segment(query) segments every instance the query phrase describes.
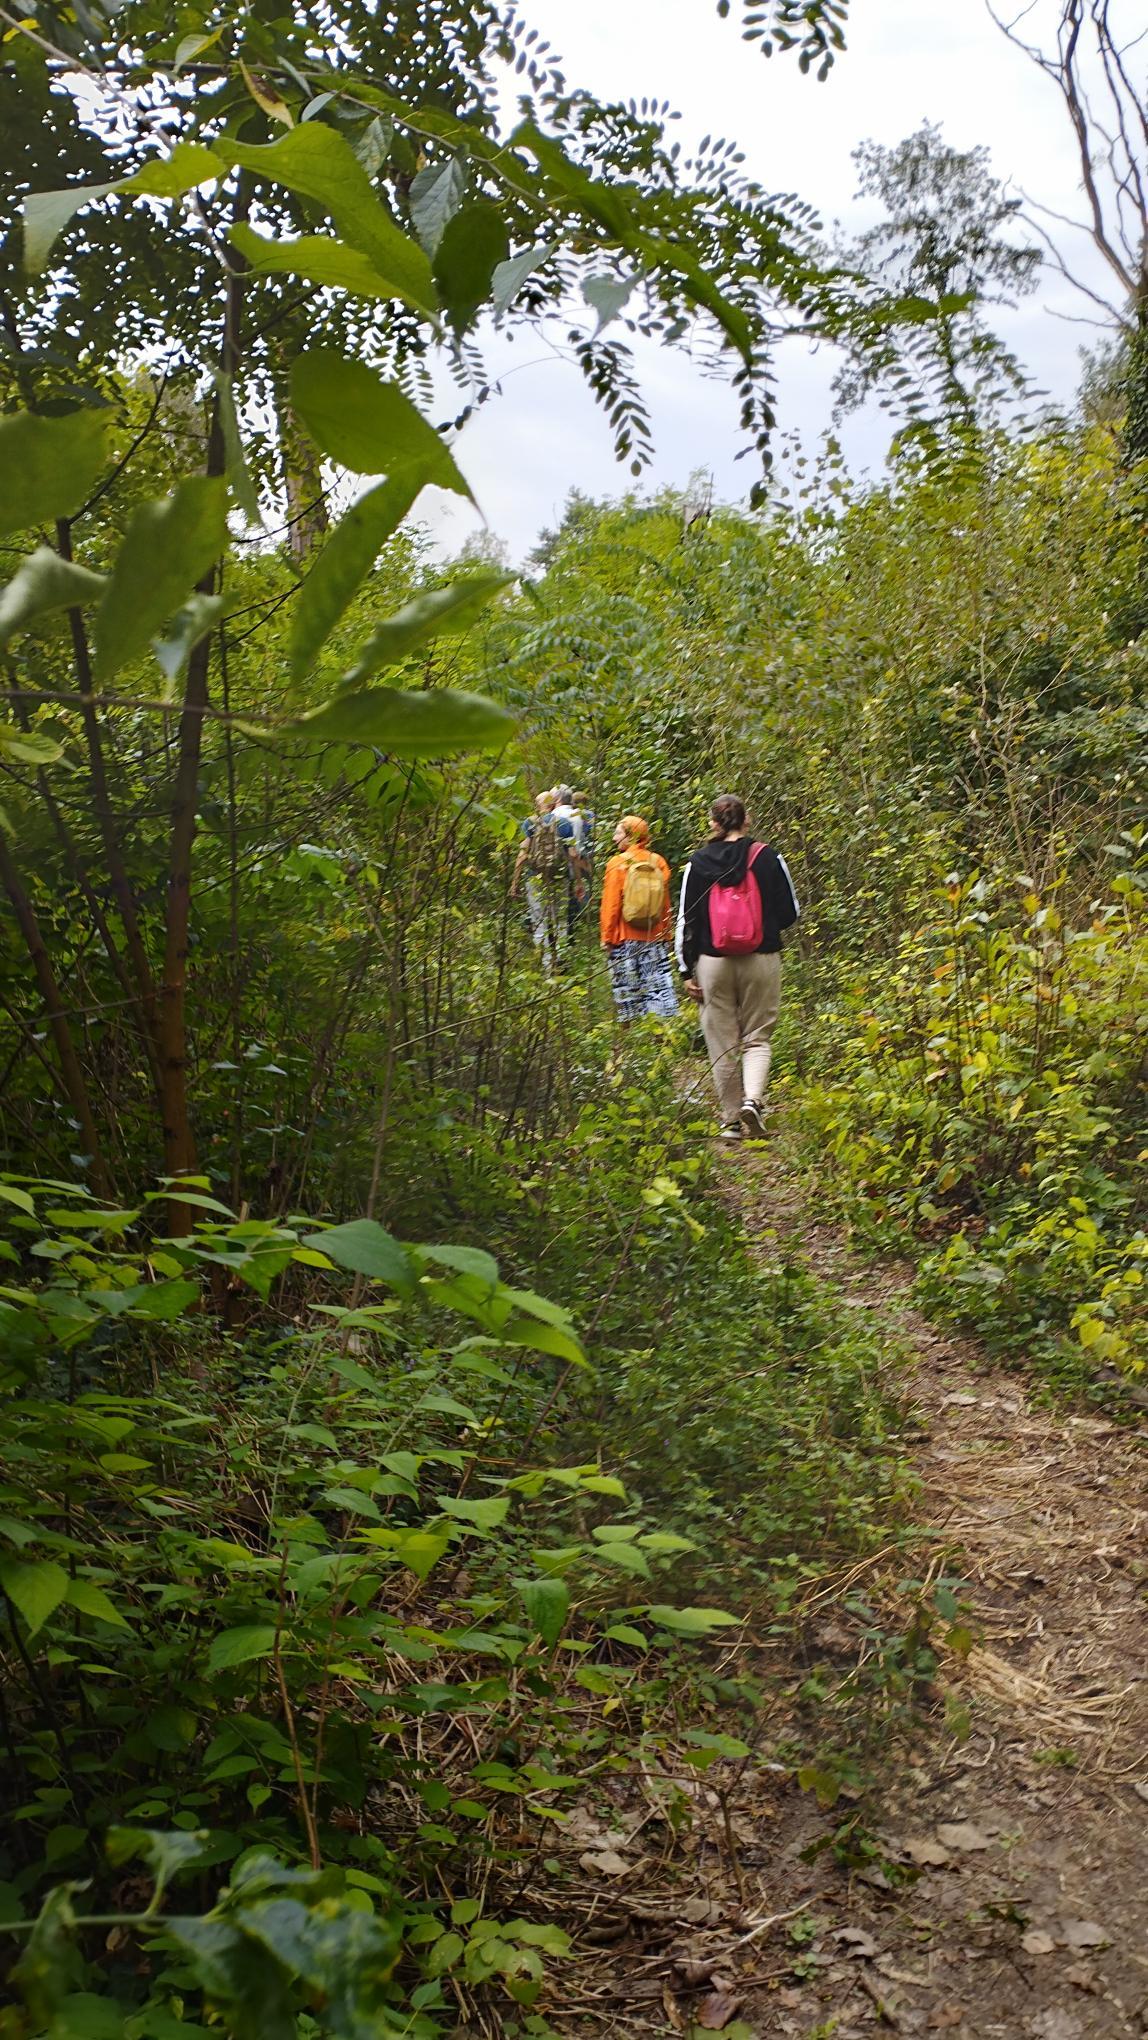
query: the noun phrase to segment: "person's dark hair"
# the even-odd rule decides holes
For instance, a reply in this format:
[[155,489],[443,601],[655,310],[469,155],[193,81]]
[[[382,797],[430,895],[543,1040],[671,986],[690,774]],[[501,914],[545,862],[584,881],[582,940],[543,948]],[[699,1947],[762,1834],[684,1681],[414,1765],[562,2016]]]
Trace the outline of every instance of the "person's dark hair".
[[711,807],[710,813],[713,840],[725,836],[728,832],[742,828],[746,818],[746,807],[739,797],[731,794],[724,794],[715,799]]

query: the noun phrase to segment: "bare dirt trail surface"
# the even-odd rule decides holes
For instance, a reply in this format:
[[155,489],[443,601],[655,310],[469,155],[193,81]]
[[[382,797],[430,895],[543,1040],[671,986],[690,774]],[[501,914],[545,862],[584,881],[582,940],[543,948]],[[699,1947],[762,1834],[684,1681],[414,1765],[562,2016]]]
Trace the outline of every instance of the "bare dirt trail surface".
[[[1148,2031],[1148,1430],[1038,1406],[1032,1383],[991,1363],[973,1341],[940,1332],[911,1306],[909,1269],[862,1265],[838,1230],[809,1214],[778,1136],[729,1152],[725,1187],[763,1258],[785,1258],[835,1286],[848,1306],[873,1315],[909,1354],[907,1446],[922,1486],[916,1510],[949,1574],[959,1573],[975,1643],[966,1660],[946,1659],[940,1684],[969,1710],[970,1734],[956,1740],[938,1703],[863,1803],[866,1834],[881,1845],[869,1868],[849,1870],[808,1850],[851,1810],[824,1813],[788,1779],[760,1770],[730,1806],[701,1778],[691,1835],[659,1848],[656,1780],[641,1807],[619,1789],[616,1815],[573,1838],[593,1897],[579,1952],[598,1946],[570,2032],[783,2035],[822,2040],[891,2032],[976,2040],[1119,2040]],[[813,1652],[846,1673],[860,1640],[836,1603],[809,1635]]]

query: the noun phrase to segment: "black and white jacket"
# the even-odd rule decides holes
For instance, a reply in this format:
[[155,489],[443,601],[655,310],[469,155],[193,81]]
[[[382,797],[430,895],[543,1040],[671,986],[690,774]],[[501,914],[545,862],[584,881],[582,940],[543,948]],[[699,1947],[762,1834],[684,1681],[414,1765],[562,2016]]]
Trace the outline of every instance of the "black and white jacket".
[[[747,834],[731,840],[721,839],[703,844],[685,866],[681,883],[675,945],[679,969],[687,978],[692,975],[699,957],[715,954],[710,933],[709,898],[712,887],[736,885],[744,878],[749,854],[755,839]],[[761,849],[751,870],[762,896],[763,937],[757,953],[775,953],[781,950],[781,934],[798,920],[800,909],[790,873],[782,856],[768,845]]]

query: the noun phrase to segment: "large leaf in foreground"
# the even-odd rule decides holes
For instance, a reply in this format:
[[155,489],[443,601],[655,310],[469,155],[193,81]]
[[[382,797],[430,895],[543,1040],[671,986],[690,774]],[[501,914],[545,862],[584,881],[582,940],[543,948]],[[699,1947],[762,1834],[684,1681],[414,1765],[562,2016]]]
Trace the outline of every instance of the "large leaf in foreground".
[[198,476],[184,480],[168,498],[142,504],[134,513],[113,565],[96,620],[96,673],[101,680],[110,677],[126,662],[144,652],[153,636],[174,613],[223,551],[227,538],[225,483],[221,478]]
[[344,684],[351,686],[381,669],[396,666],[433,637],[465,633],[496,594],[514,580],[512,575],[489,573],[461,578],[440,589],[415,597],[377,627],[344,677]]
[[230,229],[230,240],[247,261],[249,272],[255,276],[283,274],[297,277],[306,282],[375,300],[386,300],[404,294],[381,274],[367,255],[329,235],[309,235],[283,240],[270,240],[240,221]]
[[425,479],[413,466],[371,489],[350,508],[330,535],[306,577],[296,605],[291,646],[291,669],[296,678],[306,672],[376,559],[382,547],[408,513]]
[[438,307],[427,255],[390,218],[349,142],[318,120],[307,122],[270,145],[220,144],[220,154],[227,153],[233,163],[319,203],[330,216],[340,237],[367,256],[393,293],[433,317]]
[[97,600],[106,586],[104,577],[63,559],[51,547],[40,547],[23,561],[15,576],[0,592],[0,647],[6,645],[12,636],[44,613],[64,607],[79,607]]
[[470,490],[444,442],[395,382],[385,382],[362,361],[346,358],[333,349],[317,348],[298,356],[291,370],[291,403],[322,451],[355,473],[393,476],[414,469],[425,480],[469,497]]
[[401,1244],[375,1220],[363,1218],[305,1236],[301,1242],[305,1247],[319,1250],[340,1266],[408,1292],[414,1288],[414,1269]]
[[168,158],[155,158],[124,179],[97,184],[29,193],[23,201],[24,263],[29,274],[39,274],[45,268],[54,240],[81,207],[92,201],[114,194],[175,198],[224,175],[224,164],[211,150],[202,144],[179,142]]
[[313,742],[363,744],[393,756],[413,759],[442,757],[455,752],[503,748],[516,730],[512,716],[484,698],[451,690],[409,691],[381,687],[341,694],[287,728]]
[[24,412],[0,419],[0,538],[72,515],[85,500],[105,461],[104,418],[92,409],[57,417],[42,416]]

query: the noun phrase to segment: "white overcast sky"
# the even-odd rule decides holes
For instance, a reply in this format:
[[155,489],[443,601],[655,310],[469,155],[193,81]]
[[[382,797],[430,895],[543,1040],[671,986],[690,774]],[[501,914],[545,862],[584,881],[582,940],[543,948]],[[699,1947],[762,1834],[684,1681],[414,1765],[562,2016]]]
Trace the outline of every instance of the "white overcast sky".
[[[995,174],[1056,211],[1080,217],[1079,171],[1067,119],[1053,84],[1007,42],[979,0],[854,0],[848,48],[824,83],[802,76],[792,58],[767,60],[740,37],[735,19],[719,22],[712,0],[528,0],[523,10],[564,58],[567,78],[605,98],[665,98],[682,113],[672,132],[685,145],[718,134],[736,139],[746,155],[745,171],[770,191],[795,191],[817,208],[824,222],[856,227],[873,217],[853,202],[857,175],[850,153],[864,138],[895,145],[927,119],[941,124],[946,141],[961,149],[987,144]],[[488,355],[503,392],[467,425],[457,451],[489,526],[519,563],[542,527],[554,523],[572,486],[601,497],[633,485],[613,460],[608,429],[574,368],[520,335],[514,346],[495,339]],[[657,452],[649,483],[682,486],[697,467],[710,470],[720,499],[743,499],[752,479],[752,456],[739,463],[736,405],[727,385],[708,379],[690,359],[648,346],[639,355],[643,385],[653,414]],[[1047,267],[1038,292],[1013,311],[994,313],[997,328],[1052,400],[1069,403],[1079,376],[1078,348],[1097,339],[1096,329],[1056,317],[1091,310]],[[780,429],[799,432],[811,448],[829,424],[832,356],[791,342],[781,364]],[[891,428],[876,411],[847,422],[842,440],[857,471],[880,469]],[[477,522],[457,497],[436,502],[432,521],[438,545],[454,552]],[[1084,273],[1098,281],[1097,261],[1085,239],[1059,236]],[[1049,0],[1038,0],[1032,21],[1047,20]]]

